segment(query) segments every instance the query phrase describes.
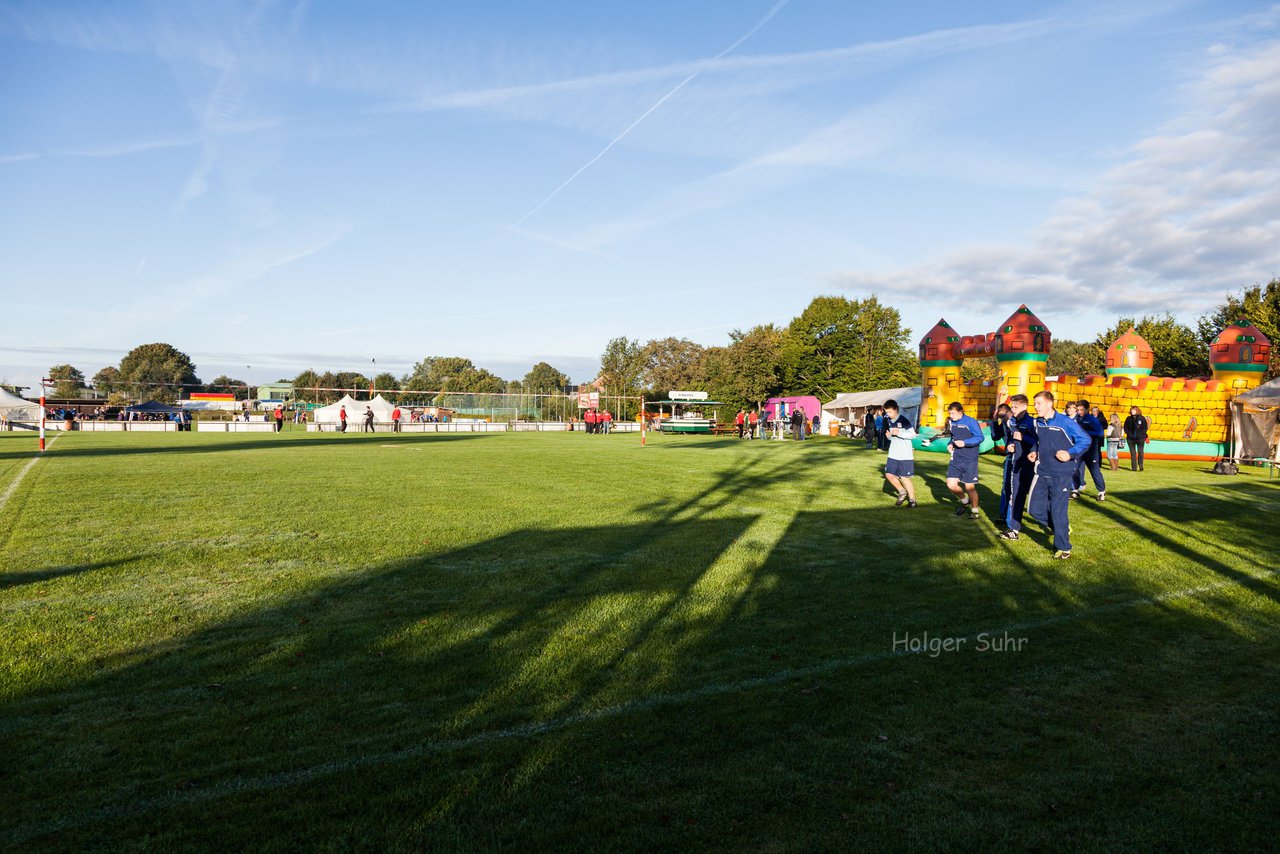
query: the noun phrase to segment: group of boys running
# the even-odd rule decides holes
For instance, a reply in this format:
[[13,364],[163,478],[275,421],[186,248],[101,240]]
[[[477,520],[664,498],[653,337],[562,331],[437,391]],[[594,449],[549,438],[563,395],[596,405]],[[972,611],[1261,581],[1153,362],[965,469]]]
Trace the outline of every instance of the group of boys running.
[[[1006,526],[1001,539],[1018,541],[1024,512],[1054,533],[1054,559],[1066,560],[1071,557],[1069,502],[1079,494],[1083,466],[1091,468],[1100,500],[1106,500],[1100,467],[1102,429],[1099,423],[1096,437],[1071,414],[1056,412],[1054,395],[1046,390],[1034,395],[1034,418],[1028,410],[1028,397],[1020,394],[1009,397],[1006,417],[998,417],[992,429],[996,439],[1005,443],[1000,515]],[[965,413],[963,405],[954,401],[948,408],[947,446],[951,455],[946,477],[946,486],[960,501],[954,515],[978,519],[978,461],[984,436],[980,422]],[[902,415],[896,400],[884,403],[889,446],[885,477],[898,494],[894,506],[917,507],[914,485],[914,451],[912,441],[918,434],[908,419]]]

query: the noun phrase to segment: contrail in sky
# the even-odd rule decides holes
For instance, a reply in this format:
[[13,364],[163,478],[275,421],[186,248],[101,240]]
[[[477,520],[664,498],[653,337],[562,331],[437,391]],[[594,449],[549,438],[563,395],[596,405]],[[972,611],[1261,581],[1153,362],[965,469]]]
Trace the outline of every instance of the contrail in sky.
[[[699,70],[690,74],[671,89],[612,140],[598,153],[563,182],[537,205],[520,218],[512,227],[518,227],[545,206],[580,175],[600,159],[613,147],[664,103],[700,74]],[[790,0],[778,0],[772,8],[744,35],[712,59],[721,59],[744,43],[759,30],[787,4]]]

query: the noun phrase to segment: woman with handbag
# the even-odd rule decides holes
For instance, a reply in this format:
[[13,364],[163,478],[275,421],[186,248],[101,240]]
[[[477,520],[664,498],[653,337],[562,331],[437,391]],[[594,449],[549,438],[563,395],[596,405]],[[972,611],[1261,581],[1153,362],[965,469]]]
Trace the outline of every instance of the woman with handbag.
[[1105,435],[1108,462],[1112,471],[1118,470],[1118,464],[1119,452],[1124,443],[1123,427],[1117,413],[1113,413],[1110,418]]

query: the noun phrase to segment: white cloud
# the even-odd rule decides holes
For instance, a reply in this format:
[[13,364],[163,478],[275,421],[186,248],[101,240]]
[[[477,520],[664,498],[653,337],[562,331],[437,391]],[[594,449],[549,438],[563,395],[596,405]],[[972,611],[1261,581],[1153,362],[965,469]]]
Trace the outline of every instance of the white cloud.
[[850,271],[830,275],[831,282],[849,290],[916,299],[926,292],[944,309],[962,306],[1001,307],[1029,300],[1037,311],[1201,312],[1229,291],[1280,274],[1280,117],[1280,41],[1237,52],[1214,50],[1199,78],[1185,87],[1186,110],[1160,131],[1132,145],[1127,158],[1107,172],[1090,194],[1064,199],[1038,229],[1034,243],[1026,246],[982,246],[958,251],[909,268],[881,271]]

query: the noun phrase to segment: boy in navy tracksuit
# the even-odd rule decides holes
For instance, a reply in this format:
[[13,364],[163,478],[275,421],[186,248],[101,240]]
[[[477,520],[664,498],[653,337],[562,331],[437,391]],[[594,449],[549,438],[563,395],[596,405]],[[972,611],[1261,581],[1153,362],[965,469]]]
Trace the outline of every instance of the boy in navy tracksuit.
[[1077,498],[1084,485],[1084,473],[1087,468],[1091,474],[1097,493],[1098,501],[1105,501],[1106,486],[1101,469],[1101,457],[1105,434],[1104,428],[1100,420],[1091,413],[1087,400],[1083,400],[1078,403],[1075,418],[1090,440],[1090,449],[1079,459],[1073,479],[1072,499]]
[[1003,539],[1018,540],[1022,517],[1031,489],[1035,472],[1034,453],[1036,449],[1036,430],[1034,421],[1028,411],[1028,398],[1024,395],[1019,394],[1009,397],[1010,414],[1003,426],[1006,444],[1006,455],[1004,471],[1005,480],[1002,492],[1002,506],[1005,510],[1004,519],[1007,529],[1000,535]]
[[1075,420],[1054,410],[1054,398],[1051,392],[1041,391],[1035,397],[1036,418],[1035,423],[1037,448],[1034,452],[1035,472],[1028,509],[1034,519],[1052,530],[1054,535],[1055,559],[1068,559],[1071,555],[1070,528],[1068,512],[1072,482],[1076,461],[1089,450],[1090,444],[1089,438]]
[[948,408],[951,438],[949,446],[953,452],[947,472],[947,487],[962,501],[956,512],[957,516],[969,515],[971,519],[979,519],[978,498],[976,487],[978,480],[978,462],[981,444],[984,438],[980,424],[973,418],[964,414],[963,405],[954,401]]

